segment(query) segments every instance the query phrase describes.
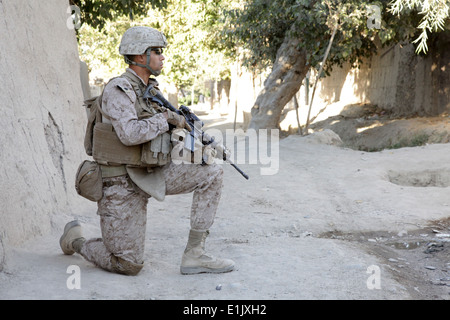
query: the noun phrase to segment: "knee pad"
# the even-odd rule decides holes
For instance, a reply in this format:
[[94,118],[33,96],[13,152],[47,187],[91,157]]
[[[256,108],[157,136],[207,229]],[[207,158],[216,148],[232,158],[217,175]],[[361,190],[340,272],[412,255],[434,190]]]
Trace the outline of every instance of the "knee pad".
[[144,264],[137,264],[113,255],[111,257],[112,270],[113,272],[125,275],[129,275],[134,276],[138,274],[142,268],[143,268]]

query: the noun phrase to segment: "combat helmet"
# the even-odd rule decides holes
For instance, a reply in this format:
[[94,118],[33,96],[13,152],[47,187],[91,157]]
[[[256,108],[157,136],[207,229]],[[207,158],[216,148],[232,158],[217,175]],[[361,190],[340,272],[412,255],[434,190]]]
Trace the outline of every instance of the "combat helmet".
[[[119,49],[119,53],[125,57],[125,62],[131,65],[135,65],[146,68],[155,76],[159,76],[159,72],[154,71],[150,66],[151,52],[151,48],[163,48],[167,47],[167,40],[163,33],[151,27],[139,26],[128,28],[124,34],[121,41]],[[136,63],[129,58],[130,56],[141,55],[146,53],[147,57],[147,61],[146,65]]]

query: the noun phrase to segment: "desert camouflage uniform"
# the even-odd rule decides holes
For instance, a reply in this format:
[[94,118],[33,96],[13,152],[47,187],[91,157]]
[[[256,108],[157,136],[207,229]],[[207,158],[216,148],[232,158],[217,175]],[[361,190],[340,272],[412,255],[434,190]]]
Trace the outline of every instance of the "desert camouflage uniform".
[[[137,274],[143,265],[144,249],[147,215],[147,205],[150,196],[144,192],[132,182],[127,174],[119,177],[109,178],[104,178],[103,197],[98,203],[98,213],[100,220],[102,235],[102,239],[91,239],[86,242],[81,249],[81,255],[98,266],[107,270],[122,273],[132,273],[129,269],[135,269]],[[166,185],[166,195],[173,195],[194,192],[191,210],[191,229],[199,231],[207,231],[213,223],[221,195],[223,176],[223,170],[219,165],[175,164],[173,162],[161,168]],[[134,91],[126,92],[116,85],[127,86],[126,80],[122,78],[113,79],[106,87],[103,96],[103,109],[110,116],[112,124],[118,136],[124,144],[131,145],[142,144],[169,130],[167,121],[162,114],[157,114],[150,118],[138,120],[134,104],[135,96]],[[126,71],[134,73],[130,68]]]

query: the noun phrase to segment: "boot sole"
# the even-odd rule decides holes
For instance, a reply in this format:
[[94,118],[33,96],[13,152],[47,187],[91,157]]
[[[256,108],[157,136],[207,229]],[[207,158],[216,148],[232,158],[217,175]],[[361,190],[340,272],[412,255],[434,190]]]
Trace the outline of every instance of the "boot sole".
[[62,250],[65,255],[72,255],[76,252],[74,251],[68,251],[62,244],[62,243],[64,239],[67,235],[70,230],[75,227],[80,227],[81,225],[79,221],[77,220],[67,223],[64,229],[64,232],[60,239],[59,243]]
[[202,267],[180,267],[180,270],[181,274],[185,275],[189,275],[205,273],[225,273],[230,272],[234,270],[234,265],[231,266],[219,269],[213,269]]

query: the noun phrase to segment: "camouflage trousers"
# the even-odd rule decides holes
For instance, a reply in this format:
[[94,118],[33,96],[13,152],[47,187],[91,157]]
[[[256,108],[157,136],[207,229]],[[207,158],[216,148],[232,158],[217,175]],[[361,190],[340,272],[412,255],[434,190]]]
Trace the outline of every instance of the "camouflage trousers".
[[[103,197],[98,203],[98,213],[100,220],[102,238],[88,239],[81,249],[80,254],[87,260],[104,269],[115,272],[128,274],[126,269],[137,269],[136,272],[128,272],[135,275],[142,268],[143,264],[148,202],[150,197],[137,187],[127,175],[113,178],[104,179]],[[191,229],[202,231],[208,230],[212,226],[220,199],[221,195],[223,179],[223,169],[217,165],[210,165],[204,166],[192,164],[176,164],[172,163],[162,168],[166,184],[166,195],[173,195],[193,192],[193,200],[191,210]]]

